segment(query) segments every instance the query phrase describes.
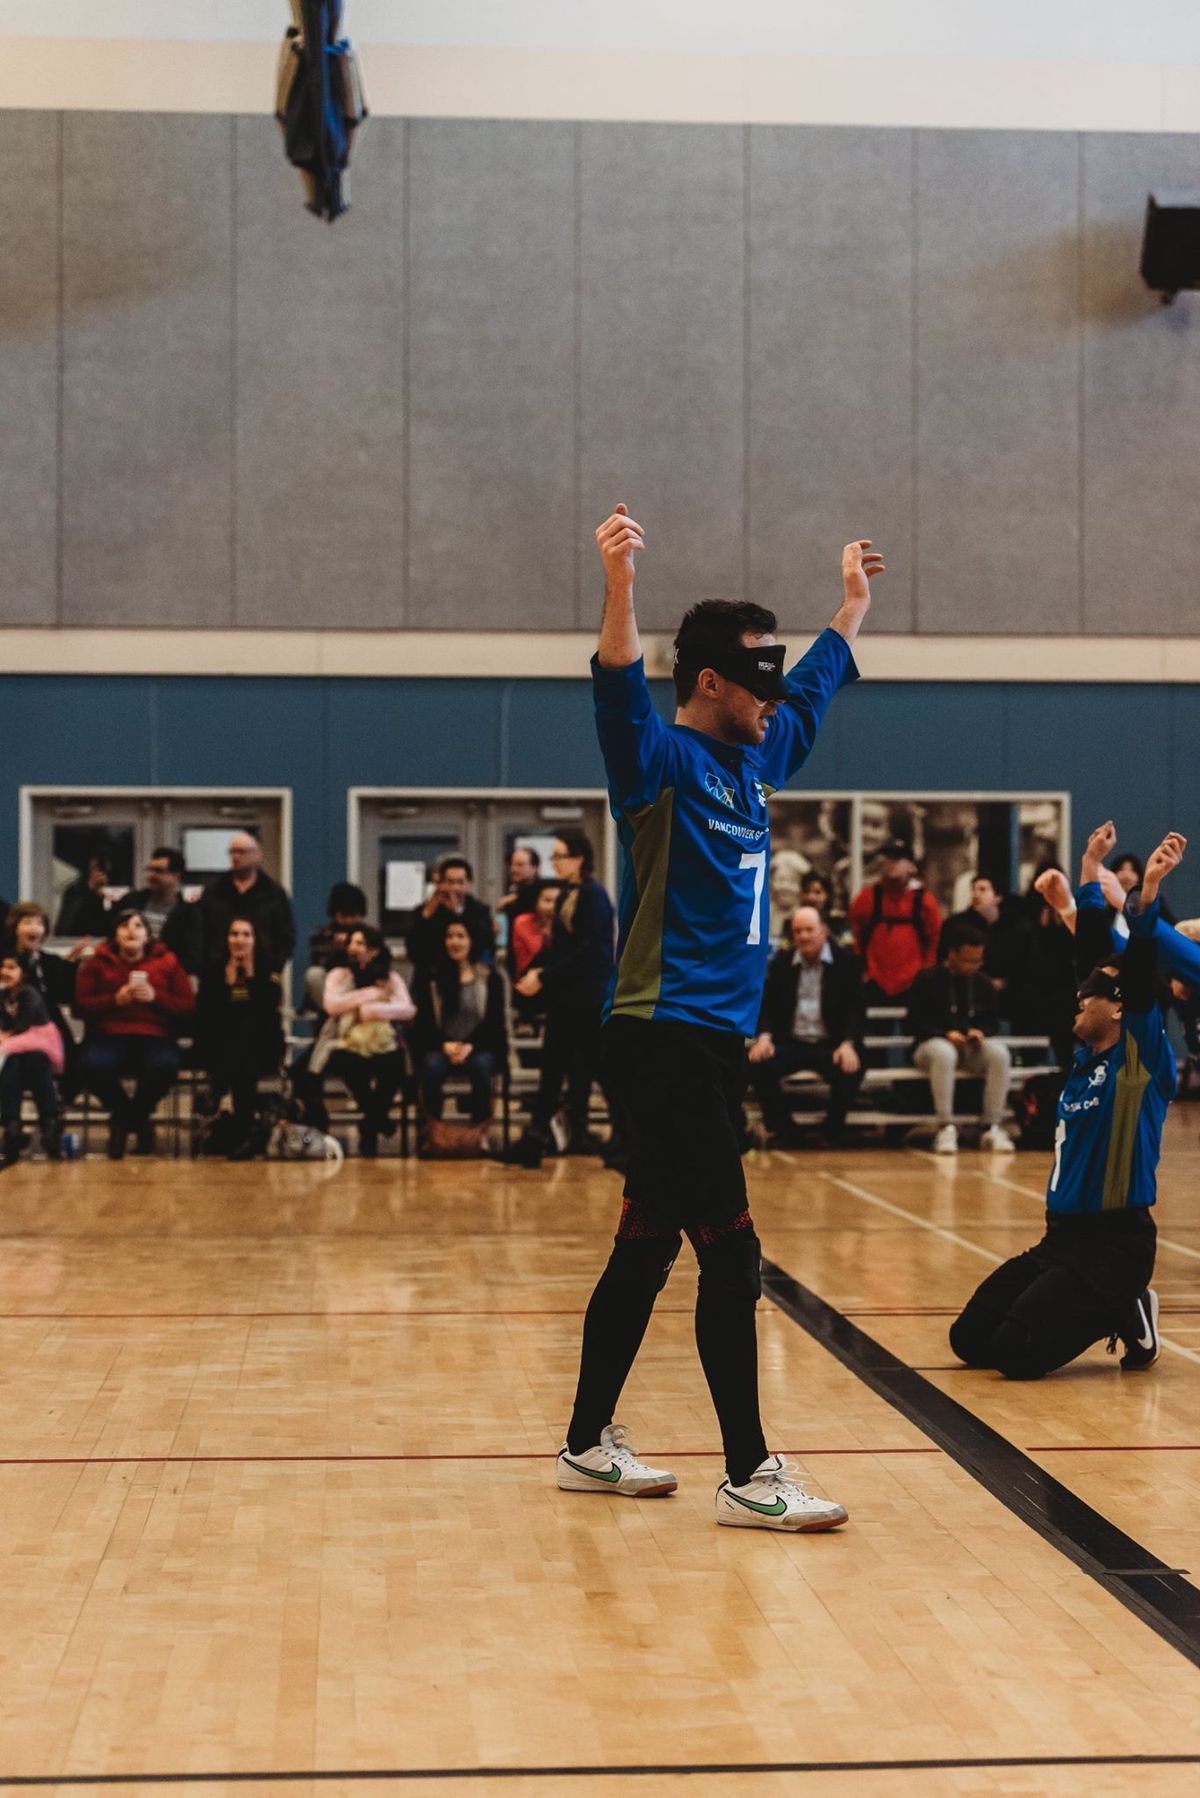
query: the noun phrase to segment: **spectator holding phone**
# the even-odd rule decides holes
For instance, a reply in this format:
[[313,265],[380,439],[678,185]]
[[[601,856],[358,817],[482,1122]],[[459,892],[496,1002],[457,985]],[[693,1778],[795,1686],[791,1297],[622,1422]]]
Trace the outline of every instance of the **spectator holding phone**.
[[[125,908],[116,914],[108,940],[79,968],[75,1008],[88,1027],[80,1062],[82,1080],[109,1112],[108,1158],[123,1158],[130,1132],[136,1132],[138,1154],[154,1153],[152,1113],[176,1080],[181,1062],[176,1030],[191,1017],[194,1004],[191,983],[173,952],[152,939],[143,915]],[[132,1095],[126,1093],[124,1079],[133,1080]]]
[[63,1067],[62,1042],[42,998],[29,979],[28,959],[9,949],[0,957],[0,1120],[4,1129],[0,1167],[8,1168],[18,1161],[22,1142],[21,1109],[24,1092],[29,1092],[36,1106],[43,1147],[51,1160],[61,1159],[60,1105],[54,1077]]

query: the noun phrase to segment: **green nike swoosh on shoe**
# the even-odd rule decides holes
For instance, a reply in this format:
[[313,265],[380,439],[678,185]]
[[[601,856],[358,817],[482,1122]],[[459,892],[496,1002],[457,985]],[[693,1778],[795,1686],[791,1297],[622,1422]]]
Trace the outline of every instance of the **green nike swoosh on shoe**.
[[620,1467],[615,1465],[605,1471],[595,1470],[582,1466],[566,1455],[562,1455],[562,1459],[577,1472],[594,1479],[610,1483],[619,1482],[622,1476],[622,1471]]
[[779,1497],[770,1505],[744,1499],[727,1487],[725,1492],[725,1496],[748,1509],[767,1516],[779,1516],[784,1514],[787,1509],[785,1498]]

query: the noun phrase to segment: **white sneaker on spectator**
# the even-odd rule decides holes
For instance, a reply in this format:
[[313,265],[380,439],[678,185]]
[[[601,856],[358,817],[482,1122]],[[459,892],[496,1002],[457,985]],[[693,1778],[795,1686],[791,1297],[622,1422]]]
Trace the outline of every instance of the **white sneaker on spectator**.
[[627,1434],[623,1426],[615,1423],[602,1429],[600,1444],[572,1457],[566,1444],[557,1457],[557,1485],[562,1490],[581,1492],[604,1491],[634,1497],[664,1496],[674,1492],[677,1486],[676,1475],[666,1470],[652,1468],[642,1463],[628,1444]]
[[997,1125],[989,1127],[984,1133],[980,1141],[981,1149],[1003,1154],[1015,1152],[1015,1146],[1012,1139],[1002,1127]]
[[733,1487],[728,1480],[722,1482],[716,1492],[716,1520],[720,1524],[738,1527],[766,1528],[811,1533],[834,1529],[849,1520],[844,1506],[820,1498],[808,1492],[782,1455],[769,1455],[744,1485]]
[[934,1138],[933,1147],[933,1153],[940,1155],[953,1155],[958,1153],[958,1135],[957,1128],[952,1122],[941,1127]]

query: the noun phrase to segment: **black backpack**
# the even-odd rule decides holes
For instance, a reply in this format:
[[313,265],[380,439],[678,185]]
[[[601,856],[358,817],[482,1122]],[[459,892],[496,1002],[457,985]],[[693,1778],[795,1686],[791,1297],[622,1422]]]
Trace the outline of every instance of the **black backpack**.
[[1021,1150],[1048,1151],[1053,1150],[1056,1131],[1057,1106],[1066,1078],[1064,1071],[1033,1075],[1025,1082],[1015,1102],[1014,1111],[1020,1130],[1018,1145]]
[[343,0],[291,0],[295,24],[287,30],[280,55],[277,83],[276,116],[283,132],[288,160],[303,173],[308,209],[331,223],[349,209],[349,164],[352,135],[368,115],[361,79],[352,44],[339,36]]
[[865,959],[869,943],[875,931],[881,924],[890,928],[897,926],[912,927],[916,932],[923,952],[927,946],[927,936],[923,911],[923,901],[926,890],[920,883],[911,890],[912,905],[909,917],[885,917],[883,912],[884,894],[882,883],[876,882],[873,889],[873,905],[872,914],[865,927],[859,948],[860,955]]

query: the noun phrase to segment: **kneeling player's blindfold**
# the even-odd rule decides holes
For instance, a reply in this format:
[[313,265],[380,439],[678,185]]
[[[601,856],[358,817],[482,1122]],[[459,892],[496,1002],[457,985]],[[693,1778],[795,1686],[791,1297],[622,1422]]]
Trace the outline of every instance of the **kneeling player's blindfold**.
[[677,664],[696,673],[707,667],[748,690],[761,701],[787,701],[788,693],[783,673],[786,648],[782,643],[757,647],[732,646],[705,639],[698,639],[685,645],[676,655]]
[[1096,967],[1077,988],[1077,998],[1081,1001],[1091,997],[1102,997],[1114,1003],[1121,1003],[1122,997],[1119,977]]

